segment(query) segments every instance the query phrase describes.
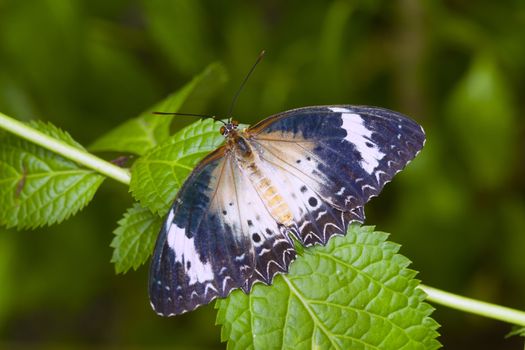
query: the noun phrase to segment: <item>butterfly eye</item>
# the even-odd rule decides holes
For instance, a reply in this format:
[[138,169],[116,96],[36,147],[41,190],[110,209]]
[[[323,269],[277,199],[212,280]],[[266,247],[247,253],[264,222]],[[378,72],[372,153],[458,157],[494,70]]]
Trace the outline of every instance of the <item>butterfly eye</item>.
[[226,130],[225,126],[221,126],[220,131],[220,132],[223,136],[226,132]]
[[233,121],[231,122],[235,129],[236,128],[237,128],[239,124],[239,122],[235,120],[231,120]]

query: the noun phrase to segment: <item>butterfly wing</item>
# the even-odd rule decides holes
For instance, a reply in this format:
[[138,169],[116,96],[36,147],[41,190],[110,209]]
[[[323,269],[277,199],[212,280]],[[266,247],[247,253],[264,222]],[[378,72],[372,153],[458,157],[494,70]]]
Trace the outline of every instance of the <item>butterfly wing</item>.
[[256,275],[258,280],[269,282],[275,273],[287,271],[288,265],[295,256],[292,242],[277,223],[270,215],[248,179],[241,173],[235,159],[224,148],[220,148],[200,163],[181,188],[159,234],[153,256],[150,271],[149,293],[152,306],[157,313],[168,316],[184,313],[209,302],[217,297],[226,297],[233,289],[242,288],[248,290],[247,280]]
[[276,273],[286,272],[295,255],[291,233],[307,246],[317,243],[325,244],[332,234],[345,234],[349,221],[364,221],[363,205],[373,196],[377,195],[386,183],[410,161],[422,148],[425,138],[423,131],[419,125],[400,114],[380,108],[345,106],[328,106],[297,109],[268,118],[247,130],[248,141],[259,156],[258,164],[289,206],[294,218],[293,225],[285,227],[275,220],[248,177],[241,171],[236,159],[225,147],[220,148],[200,163],[180,189],[157,240],[150,271],[150,297],[153,308],[161,315],[175,315],[191,310],[218,297],[225,297],[236,287],[248,292],[257,280],[269,284]]
[[246,239],[241,228],[234,223],[225,221],[223,210],[234,210],[224,207],[224,200],[229,200],[237,207],[237,201],[226,191],[231,191],[234,185],[229,163],[229,157],[225,156],[225,148],[220,148],[202,161],[185,182],[179,191],[159,234],[153,256],[150,270],[149,289],[151,305],[157,313],[168,316],[189,311],[218,297],[226,296],[232,289],[240,287],[253,272],[254,252],[250,240]]
[[297,109],[279,114],[266,119],[247,130],[253,144],[258,148],[261,158],[273,172],[272,178],[281,181],[280,188],[287,192],[286,196],[288,203],[294,203],[294,216],[297,226],[297,236],[306,246],[317,243],[325,244],[331,235],[346,232],[346,225],[351,221],[364,221],[363,205],[372,197],[378,195],[386,183],[412,160],[422,148],[425,140],[425,135],[422,129],[417,123],[398,113],[380,108],[352,106],[322,106]]
[[240,169],[241,168],[232,162],[233,174],[237,192],[236,198],[241,209],[239,213],[236,217],[244,225],[244,231],[251,240],[255,251],[255,260],[254,273],[246,279],[241,287],[245,292],[249,292],[254,282],[259,281],[270,284],[277,273],[287,272],[289,264],[295,259],[296,254],[292,240],[289,234],[288,229],[276,221],[271,215],[269,210],[257,192],[253,184],[250,180]]

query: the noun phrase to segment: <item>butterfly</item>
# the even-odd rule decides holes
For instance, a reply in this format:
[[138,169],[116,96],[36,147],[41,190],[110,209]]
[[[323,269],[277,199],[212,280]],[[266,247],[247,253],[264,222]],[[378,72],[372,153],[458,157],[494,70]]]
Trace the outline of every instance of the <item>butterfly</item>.
[[426,141],[422,127],[402,114],[381,108],[344,105],[299,108],[271,116],[242,131],[236,121],[228,121],[220,130],[226,143],[201,160],[179,190],[160,231],[155,247],[150,268],[149,293],[152,307],[159,315],[170,316],[184,313],[218,298],[223,298],[239,287],[248,294],[256,281],[270,285],[276,273],[287,273],[290,264],[295,258],[294,239],[307,247],[316,244],[325,245],[332,235],[344,235],[350,222],[364,222],[365,216],[363,208],[370,198],[378,195],[384,186],[418,154]]

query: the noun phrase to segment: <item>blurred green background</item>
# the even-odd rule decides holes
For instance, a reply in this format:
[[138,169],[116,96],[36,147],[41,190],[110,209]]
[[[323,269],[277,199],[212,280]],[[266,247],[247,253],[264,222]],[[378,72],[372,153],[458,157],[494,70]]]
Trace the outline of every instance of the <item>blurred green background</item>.
[[[473,2],[464,0],[338,1],[236,1],[154,0],[132,1],[0,0],[0,111],[22,120],[45,119],[70,132],[77,141],[87,145],[115,126],[136,115],[192,78],[211,62],[221,61],[231,78],[209,102],[189,101],[184,112],[225,114],[235,90],[262,48],[268,52],[242,94],[234,115],[243,123],[252,123],[274,113],[296,107],[321,104],[370,104],[394,109],[413,117],[425,127],[429,140],[419,157],[367,206],[368,223],[393,234],[390,239],[403,245],[401,252],[412,260],[421,280],[431,286],[525,310],[525,161],[525,125],[522,113],[525,106],[525,1]],[[147,268],[117,276],[110,261],[112,230],[132,200],[125,186],[108,179],[88,208],[63,224],[30,232],[17,232],[0,228],[0,348],[11,349],[91,348],[170,349],[222,348],[212,306],[176,318],[161,319],[151,311],[147,297]],[[447,349],[522,349],[521,338],[503,339],[510,326],[437,306],[434,317],[442,326],[440,340]]]

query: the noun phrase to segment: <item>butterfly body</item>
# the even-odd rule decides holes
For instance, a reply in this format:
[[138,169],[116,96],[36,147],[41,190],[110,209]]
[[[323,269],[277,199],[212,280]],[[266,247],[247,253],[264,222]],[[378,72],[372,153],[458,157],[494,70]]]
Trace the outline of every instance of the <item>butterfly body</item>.
[[420,126],[401,114],[380,108],[352,106],[320,106],[296,109],[270,117],[247,129],[239,130],[236,122],[228,123],[219,130],[225,136],[225,144],[202,160],[182,186],[161,230],[153,256],[150,274],[150,298],[154,309],[161,315],[175,315],[191,310],[218,297],[226,297],[233,289],[240,288],[248,293],[255,282],[271,283],[275,274],[287,272],[290,264],[295,258],[294,238],[304,245],[325,244],[332,235],[345,234],[348,224],[353,221],[364,222],[364,204],[381,190],[422,148],[425,137]]
[[293,217],[288,205],[279,193],[279,191],[261,166],[262,162],[257,147],[250,140],[251,137],[247,131],[238,132],[234,127],[233,131],[226,134],[227,142],[227,148],[226,152],[231,152],[235,154],[235,163],[244,175],[249,179],[255,190],[264,203],[270,214],[278,223],[287,226],[293,225]]

